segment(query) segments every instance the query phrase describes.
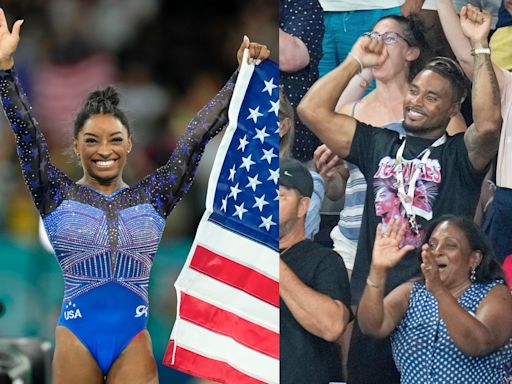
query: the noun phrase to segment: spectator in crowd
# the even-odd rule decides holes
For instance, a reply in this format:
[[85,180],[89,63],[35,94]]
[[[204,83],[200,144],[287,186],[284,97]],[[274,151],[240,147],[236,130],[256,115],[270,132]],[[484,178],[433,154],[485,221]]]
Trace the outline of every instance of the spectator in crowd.
[[[512,74],[508,71],[495,64],[490,63],[496,75],[498,87],[494,90],[497,95],[501,94],[501,112],[503,119],[503,127],[501,131],[496,168],[496,192],[484,219],[483,226],[484,231],[491,239],[498,262],[502,264],[507,256],[512,254],[512,238],[510,234],[512,230]],[[488,44],[488,36],[491,25],[491,17],[488,12],[482,11],[470,5],[463,7],[460,16],[461,22],[457,23],[458,17],[449,0],[439,0],[438,9],[443,28],[457,58],[465,72],[475,81],[474,76],[472,72],[478,63],[477,59],[492,54]],[[474,19],[481,20],[478,24]],[[510,45],[508,49],[512,51]],[[474,31],[478,31],[478,35]]]
[[[279,66],[281,75],[280,82],[284,88],[284,92],[290,100],[292,106],[296,108],[303,96],[318,77],[318,65],[321,55],[321,44],[324,31],[322,11],[318,0],[281,0],[280,5],[279,44]],[[300,119],[296,119],[295,126],[296,134],[292,153],[292,157],[304,162],[312,159],[313,153],[319,142],[315,135],[304,126]]]
[[[481,54],[476,55],[479,65],[475,65],[472,99],[474,124],[463,134],[446,136],[446,128],[451,118],[459,113],[461,103],[465,96],[467,80],[459,65],[448,58],[434,58],[414,78],[404,99],[404,128],[407,135],[402,139],[396,132],[373,128],[347,115],[335,113],[336,102],[352,76],[366,67],[378,67],[384,63],[388,55],[383,39],[366,36],[359,39],[348,58],[336,69],[316,82],[302,101],[298,110],[304,121],[335,154],[357,165],[364,175],[371,193],[367,193],[357,253],[351,283],[352,300],[355,305],[359,302],[369,272],[371,251],[376,225],[384,219],[376,215],[376,183],[389,179],[394,185],[408,225],[405,236],[411,246],[420,247],[423,236],[425,223],[444,212],[473,217],[485,171],[491,160],[495,156],[502,122],[496,78],[488,56]],[[356,322],[350,350],[348,383],[397,382],[399,378],[390,355],[390,347],[387,341],[379,341],[365,337],[358,331]],[[387,292],[418,273],[419,264],[414,254],[410,251],[390,272],[386,287]],[[476,41],[483,28],[475,28],[471,39]]]
[[494,32],[490,40],[489,45],[491,49],[491,58],[493,62],[500,67],[509,71],[512,71],[512,48],[511,50],[512,42],[512,0],[503,0],[500,8],[498,21]]
[[[370,35],[382,37],[388,53],[387,60],[377,68],[366,69],[370,77],[376,79],[376,88],[360,100],[341,106],[338,111],[373,126],[387,128],[405,134],[402,126],[404,97],[407,93],[410,82],[432,56],[432,52],[424,36],[421,22],[418,18],[392,15],[384,17],[376,23]],[[345,207],[340,213],[339,223],[331,231],[334,248],[343,258],[350,275],[353,269],[366,191],[366,184],[363,174],[355,165],[346,162],[345,165],[338,166],[332,178],[327,179],[326,196],[332,200],[337,200],[343,193],[344,184],[339,181],[346,172],[344,168],[348,168],[349,174],[345,191]],[[324,168],[332,163],[332,152],[323,144],[315,152],[315,164],[321,175],[330,171]],[[457,114],[450,121],[446,132],[452,135],[465,130],[466,126],[461,115]],[[365,89],[370,79],[362,79],[360,89]],[[361,91],[358,96],[363,96]]]
[[[153,259],[165,225],[165,220],[191,184],[201,155],[208,140],[222,129],[227,121],[227,110],[237,72],[211,102],[193,119],[167,164],[130,188],[123,180],[123,169],[132,146],[129,124],[125,114],[118,108],[119,96],[113,87],[92,92],[75,120],[73,149],[83,165],[83,177],[76,183],[51,163],[46,142],[34,118],[16,75],[13,56],[17,48],[22,20],[16,21],[10,33],[3,10],[0,9],[0,92],[5,113],[14,132],[24,178],[43,221],[64,275],[65,289],[61,314],[55,333],[55,352],[53,362],[53,382],[58,383],[101,383],[105,376],[108,382],[127,382],[158,383],[157,369],[152,350],[150,337],[146,329],[148,310],[148,283]],[[270,55],[267,48],[245,38],[236,56],[240,64],[244,49],[249,48],[249,58],[264,60]]]
[[[279,123],[280,149],[279,158],[282,160],[291,158],[291,154],[295,135],[295,112],[289,100],[283,91],[283,87],[280,87],[280,119]],[[319,210],[324,197],[324,180],[316,171],[309,170],[313,180],[313,191],[310,198],[310,202],[305,221],[305,237],[308,239],[313,239],[319,229],[320,223],[320,214]]]
[[344,0],[319,0],[324,12],[324,19],[325,31],[322,43],[322,48],[323,54],[319,64],[319,76],[321,77],[335,68],[343,61],[351,50],[353,45],[362,34],[368,31],[382,18],[388,15],[399,15],[401,12],[400,6],[404,4],[405,0],[387,0],[375,2],[366,0],[357,2]]
[[313,182],[308,169],[297,160],[285,159],[280,163],[279,218],[280,232],[279,236],[280,258],[280,343],[281,383],[285,384],[308,383],[326,383],[340,378],[336,375],[335,363],[339,364],[335,354],[335,341],[340,337],[350,318],[350,297],[348,277],[342,261],[333,251],[305,238],[304,230],[305,218],[313,188]]
[[492,247],[480,228],[471,219],[450,215],[445,215],[432,222],[421,250],[421,269],[423,276],[422,280],[405,282],[386,295],[384,288],[388,271],[413,247],[409,245],[401,246],[406,227],[401,220],[392,221],[384,231],[381,224],[377,227],[370,271],[358,311],[359,323],[363,332],[379,338],[391,336],[394,360],[401,375],[401,384],[428,382],[439,384],[463,383],[494,384],[508,383],[512,376],[512,321],[512,296],[504,284],[500,267],[494,258]]

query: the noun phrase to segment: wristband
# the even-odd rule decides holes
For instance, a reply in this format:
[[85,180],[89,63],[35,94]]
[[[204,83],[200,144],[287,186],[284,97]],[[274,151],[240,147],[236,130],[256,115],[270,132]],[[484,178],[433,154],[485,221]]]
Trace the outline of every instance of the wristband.
[[472,48],[471,51],[471,55],[474,56],[480,54],[485,54],[490,55],[491,53],[491,49],[488,47],[481,47],[479,48]]
[[353,59],[357,61],[360,67],[360,69],[359,73],[361,73],[363,71],[364,67],[361,61],[358,57],[351,53],[350,53],[347,55],[353,58]]
[[371,277],[367,277],[366,282],[366,284],[373,288],[380,289],[381,287],[381,286],[373,282],[370,278]]

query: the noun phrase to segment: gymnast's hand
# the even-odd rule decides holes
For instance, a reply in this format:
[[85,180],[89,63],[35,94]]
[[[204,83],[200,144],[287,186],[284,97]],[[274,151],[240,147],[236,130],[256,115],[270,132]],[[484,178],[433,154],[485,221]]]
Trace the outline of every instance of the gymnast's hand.
[[250,65],[253,61],[257,64],[266,59],[270,56],[270,51],[266,45],[258,44],[260,43],[250,42],[248,37],[244,36],[242,43],[237,53],[237,58],[239,66],[240,67],[242,60],[245,48],[249,48],[249,53],[248,62]]
[[19,40],[20,29],[23,22],[23,20],[17,20],[14,24],[11,33],[8,27],[6,18],[3,9],[0,8],[0,69],[5,70],[12,68],[14,64],[13,55],[16,50]]

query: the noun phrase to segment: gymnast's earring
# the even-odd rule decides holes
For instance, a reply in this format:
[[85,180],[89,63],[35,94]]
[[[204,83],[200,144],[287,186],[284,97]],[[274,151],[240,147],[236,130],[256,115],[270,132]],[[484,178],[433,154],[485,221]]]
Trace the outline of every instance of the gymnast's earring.
[[470,279],[473,284],[476,280],[476,269],[477,268],[473,267],[470,274]]

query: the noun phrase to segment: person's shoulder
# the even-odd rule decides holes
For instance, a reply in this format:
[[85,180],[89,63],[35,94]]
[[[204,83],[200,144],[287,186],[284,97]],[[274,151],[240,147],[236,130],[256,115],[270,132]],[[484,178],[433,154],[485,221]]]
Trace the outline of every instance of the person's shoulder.
[[331,248],[311,240],[306,240],[307,244],[309,255],[316,260],[319,264],[323,263],[327,263],[330,265],[344,265],[341,256]]
[[356,127],[357,130],[361,130],[365,132],[365,134],[376,136],[382,135],[387,136],[394,136],[398,137],[398,135],[396,131],[388,129],[381,129],[384,127],[380,127],[376,126],[363,122],[359,120],[357,120]]
[[465,149],[465,144],[464,140],[465,132],[460,132],[452,135],[446,134],[446,142],[444,146],[445,147],[459,146],[463,146]]
[[319,243],[309,239],[303,239],[298,245],[302,251],[309,252],[312,256],[320,258],[327,257],[332,257],[338,254],[331,248],[325,246]]

